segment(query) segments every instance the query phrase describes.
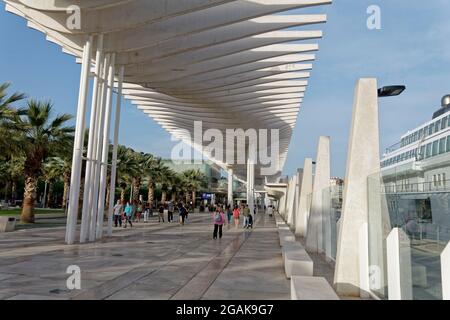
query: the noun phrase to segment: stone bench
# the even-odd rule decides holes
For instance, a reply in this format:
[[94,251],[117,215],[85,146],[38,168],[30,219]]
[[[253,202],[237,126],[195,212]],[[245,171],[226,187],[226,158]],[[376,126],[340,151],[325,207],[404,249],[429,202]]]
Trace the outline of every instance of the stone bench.
[[282,247],[281,249],[283,260],[284,260],[285,251],[286,252],[290,251],[299,252],[306,252],[306,251],[303,246],[299,242],[295,241],[296,242],[285,242]]
[[330,285],[325,278],[318,277],[292,276],[291,281],[291,300],[340,300],[338,296]]
[[285,274],[288,279],[294,276],[313,276],[313,272],[314,264],[312,260],[304,249],[298,249],[294,250],[286,250],[284,253],[284,258]]
[[295,242],[296,240],[295,236],[292,232],[285,230],[279,230],[279,234],[280,246],[283,246],[287,244],[288,243]]
[[16,219],[17,218],[4,216],[5,217],[0,217],[0,233],[9,232],[15,231]]

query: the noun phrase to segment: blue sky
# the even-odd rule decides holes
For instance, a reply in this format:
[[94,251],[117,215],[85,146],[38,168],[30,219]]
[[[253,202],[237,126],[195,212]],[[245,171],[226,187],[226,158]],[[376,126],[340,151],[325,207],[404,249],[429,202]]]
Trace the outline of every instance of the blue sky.
[[[316,145],[320,135],[330,135],[332,140],[332,175],[344,176],[354,88],[357,79],[361,77],[377,77],[380,85],[403,84],[408,87],[403,96],[380,100],[380,117],[382,148],[396,143],[402,134],[429,119],[440,104],[440,97],[450,92],[450,43],[448,39],[450,28],[450,0],[432,0],[425,2],[417,0],[336,0],[332,6],[310,9],[308,13],[328,13],[327,25],[314,26],[324,30],[324,37],[321,41],[309,86],[295,131],[285,169],[285,174],[291,174],[302,165],[304,157],[315,157]],[[46,41],[41,33],[27,28],[24,20],[6,12],[1,8],[0,13],[0,40],[0,82],[12,82],[12,90],[25,92],[31,97],[53,100],[57,113],[75,113],[79,81],[79,67],[71,56],[62,54],[59,47]],[[126,102],[122,122],[120,142],[141,151],[150,152],[163,157],[169,157],[173,143],[167,133],[138,110]],[[366,27],[367,11],[369,5],[377,5],[381,8],[382,30],[371,30]]]

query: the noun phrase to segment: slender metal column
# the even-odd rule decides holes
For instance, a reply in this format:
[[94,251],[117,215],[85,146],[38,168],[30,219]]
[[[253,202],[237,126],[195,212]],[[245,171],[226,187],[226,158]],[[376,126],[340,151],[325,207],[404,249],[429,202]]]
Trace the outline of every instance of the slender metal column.
[[228,204],[232,206],[233,206],[233,200],[234,202],[233,195],[233,175],[234,173],[232,168],[229,168],[228,171]]
[[113,144],[112,164],[111,168],[110,191],[109,207],[108,218],[108,236],[112,236],[113,215],[113,211],[115,196],[116,177],[117,171],[117,163],[118,145],[120,124],[122,92],[124,71],[123,65],[120,69],[118,87],[116,102],[115,125]]
[[95,160],[94,167],[95,167],[93,179],[93,187],[91,195],[90,210],[90,222],[89,241],[95,241],[97,221],[98,205],[99,193],[101,164],[103,145],[103,132],[105,125],[106,104],[107,96],[107,74],[109,70],[110,59],[111,55],[106,53],[104,60],[102,79],[102,90],[101,101],[97,119],[97,124],[95,132]]
[[65,240],[67,244],[74,244],[76,229],[78,213],[81,174],[85,123],[85,116],[87,103],[87,99],[89,87],[89,77],[91,62],[91,51],[93,39],[91,35],[85,44],[83,52],[79,94],[78,101],[76,126],[71,177],[71,185],[69,193],[69,200],[66,230],[66,238]]
[[115,55],[114,52],[111,56],[109,65],[108,78],[107,95],[105,117],[105,123],[103,133],[103,145],[101,165],[100,182],[98,204],[97,218],[97,222],[96,239],[101,239],[103,234],[104,211],[105,207],[105,196],[107,180],[109,148],[110,125],[111,121],[112,105],[113,88],[114,84],[115,70]]
[[80,242],[82,243],[86,242],[89,232],[89,220],[90,216],[89,207],[89,201],[91,190],[93,163],[92,163],[94,151],[94,139],[95,141],[94,133],[96,123],[97,109],[99,97],[99,84],[102,67],[103,49],[103,35],[99,35],[97,41],[96,61],[94,78],[90,122],[89,137],[87,154],[87,158],[85,180],[83,199],[82,219],[80,237]]

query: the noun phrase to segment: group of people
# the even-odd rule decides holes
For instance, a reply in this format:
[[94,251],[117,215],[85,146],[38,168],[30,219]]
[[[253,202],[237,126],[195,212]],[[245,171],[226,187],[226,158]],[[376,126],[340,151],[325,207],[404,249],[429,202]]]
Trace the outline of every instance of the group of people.
[[244,229],[248,229],[253,228],[253,216],[248,205],[246,204],[239,205],[241,206],[236,205],[233,207],[229,205],[225,207],[221,205],[216,205],[213,215],[213,225],[214,223],[213,239],[222,238],[223,232],[223,227],[227,221],[230,226],[232,223],[232,219],[234,220],[235,228],[238,229],[240,222],[242,216],[243,218],[243,225]]
[[[136,204],[132,204],[131,202],[127,202],[124,206],[120,199],[114,207],[114,221],[115,227],[122,227],[126,228],[128,224],[133,228],[133,222],[141,222],[142,218],[144,223],[147,223],[149,221],[149,217],[152,213],[152,209],[150,205],[145,206],[141,201]],[[158,214],[159,221],[164,223],[166,216],[169,223],[173,222],[174,218],[173,218],[175,210],[177,210],[179,214],[180,218],[180,224],[184,225],[187,219],[189,211],[181,201],[176,207],[172,201],[167,203],[161,203],[158,208],[159,216]]]
[[167,203],[160,203],[158,211],[158,219],[159,223],[165,223],[165,217],[167,217],[167,222],[171,224],[174,220],[174,216],[175,210],[177,210],[179,215],[179,223],[183,226],[186,222],[188,217],[189,211],[186,207],[183,202],[179,202],[176,208],[173,202],[169,202]]

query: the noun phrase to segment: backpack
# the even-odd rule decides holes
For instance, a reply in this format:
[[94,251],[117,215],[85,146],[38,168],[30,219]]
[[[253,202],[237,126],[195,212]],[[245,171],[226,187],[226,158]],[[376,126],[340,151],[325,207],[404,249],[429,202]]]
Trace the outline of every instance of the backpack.
[[218,212],[216,213],[215,214],[214,221],[217,223],[222,223],[222,215]]

